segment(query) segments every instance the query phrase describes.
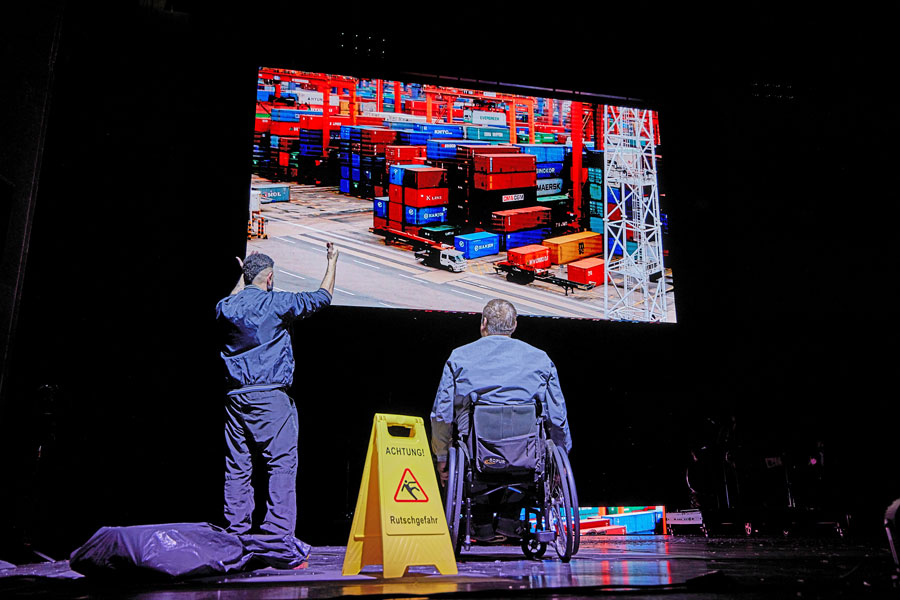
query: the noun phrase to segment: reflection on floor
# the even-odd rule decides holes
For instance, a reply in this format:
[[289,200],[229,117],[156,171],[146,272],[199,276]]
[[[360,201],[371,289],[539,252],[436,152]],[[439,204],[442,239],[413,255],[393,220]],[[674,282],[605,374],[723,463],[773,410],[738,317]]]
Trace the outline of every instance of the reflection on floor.
[[344,547],[315,547],[306,568],[289,571],[266,569],[226,576],[161,583],[133,582],[126,586],[105,586],[69,570],[67,562],[49,562],[0,570],[0,598],[125,598],[147,600],[330,598],[342,596],[417,597],[498,597],[537,596],[574,598],[626,592],[631,597],[649,597],[665,593],[667,597],[688,598],[738,597],[743,598],[803,597],[824,598],[900,598],[900,591],[892,587],[893,560],[886,544],[858,542],[834,535],[811,538],[775,537],[705,537],[701,535],[627,535],[623,536],[583,536],[579,552],[568,565],[560,562],[550,550],[542,560],[526,560],[517,546],[476,546],[461,556],[458,575],[444,577],[431,567],[414,567],[401,579],[383,579],[379,567],[366,567],[359,576],[341,577]]

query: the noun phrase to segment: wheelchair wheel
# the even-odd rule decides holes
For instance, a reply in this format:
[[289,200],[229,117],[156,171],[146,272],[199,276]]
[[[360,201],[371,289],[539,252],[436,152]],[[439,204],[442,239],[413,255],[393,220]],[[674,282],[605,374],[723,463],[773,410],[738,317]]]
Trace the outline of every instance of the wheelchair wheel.
[[547,448],[549,460],[546,497],[547,497],[546,515],[548,528],[555,532],[554,548],[557,554],[563,562],[568,562],[572,557],[574,545],[574,512],[569,490],[568,481],[563,460],[552,442],[548,442]]
[[[527,532],[522,538],[521,547],[525,556],[530,559],[540,559],[545,554],[548,544],[540,541],[535,537],[536,532],[540,531],[545,529],[545,518],[541,511],[539,510],[533,512],[529,510],[528,512],[535,517],[535,524],[534,531]],[[526,514],[525,522],[529,522],[529,514]]]
[[462,451],[457,448],[450,448],[448,454],[448,477],[445,490],[445,511],[451,543],[456,555],[459,555],[462,540],[464,536],[461,532],[462,512],[462,496],[465,473],[465,457]]
[[574,555],[578,552],[580,544],[580,524],[579,505],[575,481],[570,462],[566,453],[563,449],[557,446],[554,450],[560,455],[560,459],[564,467],[564,471],[566,475],[573,514],[573,547],[572,554]]

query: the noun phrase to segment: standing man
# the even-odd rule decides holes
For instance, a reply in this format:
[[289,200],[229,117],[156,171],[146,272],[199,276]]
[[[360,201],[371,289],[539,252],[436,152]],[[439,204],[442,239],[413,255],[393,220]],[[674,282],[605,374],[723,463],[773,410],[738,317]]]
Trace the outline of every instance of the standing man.
[[313,314],[332,303],[338,251],[330,241],[327,245],[327,267],[319,290],[296,293],[273,291],[274,261],[264,254],[251,253],[241,264],[243,274],[229,296],[219,301],[216,307],[217,320],[224,337],[221,354],[228,372],[229,386],[226,402],[226,470],[224,492],[224,511],[229,533],[240,535],[250,533],[255,494],[251,483],[252,455],[257,452],[266,461],[268,476],[267,514],[260,528],[263,533],[282,536],[294,535],[296,523],[296,477],[298,461],[298,417],[296,405],[287,392],[292,384],[295,364],[291,342],[291,327],[294,322]]

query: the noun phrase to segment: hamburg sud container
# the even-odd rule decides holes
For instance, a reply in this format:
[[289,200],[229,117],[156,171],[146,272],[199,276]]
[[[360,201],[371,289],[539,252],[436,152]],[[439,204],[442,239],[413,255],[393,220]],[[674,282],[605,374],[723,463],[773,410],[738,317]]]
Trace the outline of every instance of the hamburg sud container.
[[507,251],[507,261],[514,265],[531,269],[542,269],[549,268],[551,264],[550,257],[550,249],[542,245],[534,244],[511,249]]
[[499,235],[487,232],[477,232],[473,233],[455,236],[454,241],[454,247],[462,253],[466,259],[472,259],[484,256],[498,254],[499,250]]
[[591,257],[572,262],[567,265],[567,278],[571,281],[577,283],[588,284],[586,283],[602,284],[605,268],[605,260],[601,258]]
[[596,232],[587,231],[558,237],[545,239],[542,244],[550,249],[550,259],[553,264],[561,265],[603,253],[603,236]]

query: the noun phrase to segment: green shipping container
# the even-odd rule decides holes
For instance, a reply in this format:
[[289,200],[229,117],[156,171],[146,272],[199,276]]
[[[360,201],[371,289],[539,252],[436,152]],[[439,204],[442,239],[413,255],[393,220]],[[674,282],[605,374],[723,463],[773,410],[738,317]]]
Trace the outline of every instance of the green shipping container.
[[466,127],[465,138],[471,140],[498,141],[509,142],[509,131],[505,129],[486,127],[468,126]]

